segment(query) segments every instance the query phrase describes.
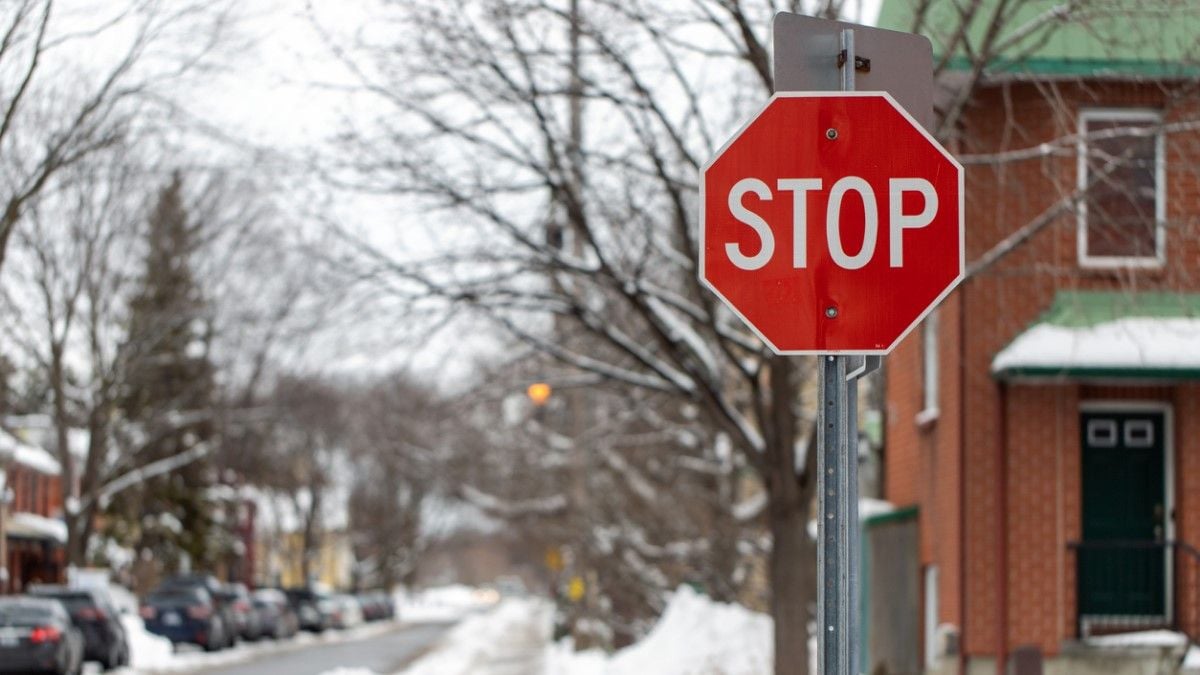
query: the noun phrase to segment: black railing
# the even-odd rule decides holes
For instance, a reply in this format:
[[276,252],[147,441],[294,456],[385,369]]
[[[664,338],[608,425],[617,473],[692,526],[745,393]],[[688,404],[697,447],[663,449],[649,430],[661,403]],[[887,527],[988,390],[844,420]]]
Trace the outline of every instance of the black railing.
[[1077,628],[1081,638],[1095,633],[1157,628],[1167,628],[1183,632],[1192,640],[1200,639],[1200,550],[1186,542],[1166,540],[1092,540],[1067,544],[1075,554],[1077,602]]

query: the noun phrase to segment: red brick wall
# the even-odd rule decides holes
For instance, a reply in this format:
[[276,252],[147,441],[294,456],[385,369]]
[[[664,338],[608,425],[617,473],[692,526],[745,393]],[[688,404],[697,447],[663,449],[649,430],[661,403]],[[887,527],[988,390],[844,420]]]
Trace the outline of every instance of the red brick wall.
[[[1064,545],[1079,535],[1079,399],[1137,395],[1127,388],[1107,391],[1064,385],[1012,385],[1007,402],[1007,451],[998,454],[1000,386],[989,370],[993,356],[1046,310],[1058,289],[1200,290],[1200,227],[1196,227],[1200,209],[1200,136],[1173,134],[1167,142],[1168,267],[1157,271],[1101,271],[1080,269],[1077,259],[1075,214],[1061,214],[993,267],[971,278],[944,304],[941,322],[941,416],[934,424],[919,428],[914,419],[922,404],[920,331],[915,331],[888,359],[887,498],[895,503],[920,505],[923,562],[940,566],[939,620],[963,627],[963,648],[968,655],[995,653],[1000,589],[1007,586],[1007,647],[1035,643],[1051,654],[1075,631],[1074,562]],[[1052,85],[1041,83],[998,87],[982,95],[964,119],[959,153],[968,156],[1030,147],[1077,132],[1076,111],[1084,107],[1142,106],[1164,109],[1168,121],[1187,118],[1200,107],[1169,102],[1163,86],[1130,84]],[[1031,222],[1076,187],[1076,156],[1070,148],[1056,155],[1005,164],[969,163],[967,179],[967,261],[976,260],[1021,226]],[[1000,584],[997,531],[1002,497],[1008,502],[1006,533],[1008,584]],[[1200,477],[1178,487],[1181,497],[1200,520]],[[1178,415],[1180,406],[1198,406],[1195,387],[1178,393],[1176,424],[1199,415]],[[1008,488],[1001,496],[998,457],[1004,457]],[[1193,523],[1194,539],[1200,543],[1200,523]],[[1188,438],[1200,439],[1194,428]]]
[[[1174,439],[1176,462],[1175,483],[1176,539],[1200,548],[1200,384],[1188,383],[1177,388],[1174,401]],[[1177,588],[1179,601],[1176,610],[1183,628],[1193,636],[1200,632],[1200,562],[1182,553],[1176,557],[1178,581]]]
[[1077,386],[1012,385],[1006,388],[1006,433],[1007,557],[1007,588],[1008,646],[1035,645],[1052,654],[1073,629],[1059,619],[1074,614],[1073,561],[1068,560],[1067,542],[1078,538],[1080,482],[1079,402]]
[[[920,509],[920,559],[922,565],[937,565],[939,569],[939,621],[961,624],[960,522],[961,428],[961,374],[945,356],[939,365],[939,416],[920,425],[915,422],[924,407],[922,327],[908,336],[887,359],[887,454],[885,497],[898,506],[918,505]],[[957,354],[961,344],[959,337],[961,303],[959,295],[952,295],[939,308],[938,348],[942,355]]]
[[57,476],[45,475],[20,465],[11,465],[7,472],[7,485],[13,489],[14,502],[11,506],[11,511],[33,513],[47,517],[61,516],[62,504],[61,479]]

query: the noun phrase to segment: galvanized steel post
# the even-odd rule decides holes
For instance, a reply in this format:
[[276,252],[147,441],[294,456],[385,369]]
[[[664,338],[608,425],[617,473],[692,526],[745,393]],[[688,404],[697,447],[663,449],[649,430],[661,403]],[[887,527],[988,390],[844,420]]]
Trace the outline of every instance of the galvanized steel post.
[[[879,360],[830,355],[820,357],[820,409],[818,413],[818,576],[818,660],[820,672],[826,675],[859,675],[859,595],[860,529],[858,505],[857,379]],[[841,83],[843,91],[853,91],[855,87],[855,64],[854,33],[851,28],[841,31]],[[837,311],[826,313],[826,320],[837,320]]]

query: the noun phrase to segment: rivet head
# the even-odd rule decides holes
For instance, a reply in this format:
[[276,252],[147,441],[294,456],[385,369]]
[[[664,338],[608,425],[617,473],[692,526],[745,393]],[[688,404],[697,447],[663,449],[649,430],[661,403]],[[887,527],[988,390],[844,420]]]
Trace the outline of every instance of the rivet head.
[[832,140],[836,140],[838,136],[838,131],[834,128],[829,128],[826,132],[827,139]]
[[831,306],[825,309],[825,317],[832,319],[838,317],[838,308]]

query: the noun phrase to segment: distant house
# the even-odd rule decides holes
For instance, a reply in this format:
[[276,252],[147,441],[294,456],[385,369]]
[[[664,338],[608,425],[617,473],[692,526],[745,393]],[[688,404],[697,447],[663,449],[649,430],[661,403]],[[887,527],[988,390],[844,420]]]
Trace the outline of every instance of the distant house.
[[[1195,48],[1200,19],[1188,3],[1113,3],[1108,9],[1141,7],[1052,34],[1016,34],[1018,26],[1054,25],[1051,2],[1012,3],[1014,46],[988,70],[984,85],[961,119],[955,153],[977,159],[967,165],[967,264],[1006,252],[973,275],[887,359],[885,497],[894,504],[916,508],[920,590],[910,618],[919,621],[924,672],[1009,672],[1042,660],[1047,672],[1172,672],[1190,639],[1200,639],[1200,179],[1200,99],[1187,51]],[[880,25],[908,29],[913,3],[885,0]],[[1161,628],[1153,648],[1140,636],[1105,640],[1098,636]],[[932,14],[952,12],[947,0],[932,0]],[[979,22],[994,14],[996,2],[983,2]]]
[[65,577],[65,556],[66,528],[61,519],[63,502],[59,463],[46,450],[24,442],[5,430],[0,429],[0,540],[4,573],[0,571],[0,593],[19,592],[32,582],[61,582]]
[[340,531],[323,531],[317,535],[317,544],[311,555],[307,579],[302,562],[304,558],[303,534],[298,531],[288,531],[276,534],[271,546],[261,539],[257,543],[259,548],[256,557],[259,561],[258,582],[263,585],[275,585],[287,588],[302,587],[314,585],[332,589],[351,589],[353,578],[354,559],[347,532]]

